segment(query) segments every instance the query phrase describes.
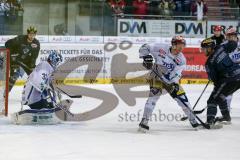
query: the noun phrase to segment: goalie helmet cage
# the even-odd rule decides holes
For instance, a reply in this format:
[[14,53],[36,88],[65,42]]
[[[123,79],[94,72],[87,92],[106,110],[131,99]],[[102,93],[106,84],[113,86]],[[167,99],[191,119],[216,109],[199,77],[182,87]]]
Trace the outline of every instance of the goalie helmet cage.
[[0,48],[0,115],[4,115],[7,116],[8,114],[8,100],[9,84],[10,66],[10,53],[8,49],[4,48]]

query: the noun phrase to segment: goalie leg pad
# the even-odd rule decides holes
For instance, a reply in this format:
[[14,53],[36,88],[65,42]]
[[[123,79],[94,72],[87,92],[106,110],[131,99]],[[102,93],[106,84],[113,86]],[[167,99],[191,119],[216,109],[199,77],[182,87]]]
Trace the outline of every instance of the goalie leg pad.
[[30,108],[33,109],[37,109],[50,108],[54,108],[53,104],[48,102],[46,99],[43,99],[35,103],[29,105]]
[[57,111],[61,109],[56,108],[54,109],[40,109],[42,110],[29,109],[18,112],[15,113],[11,115],[11,119],[12,123],[20,125],[37,125],[35,124],[42,125],[50,125],[57,124],[61,122],[59,118],[58,119],[55,113]]

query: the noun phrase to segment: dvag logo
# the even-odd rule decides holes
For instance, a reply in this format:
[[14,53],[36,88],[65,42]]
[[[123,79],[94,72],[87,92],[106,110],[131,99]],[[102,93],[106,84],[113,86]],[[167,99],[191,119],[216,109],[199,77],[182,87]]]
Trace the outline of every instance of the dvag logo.
[[130,22],[120,22],[120,33],[128,33],[126,32],[135,33],[142,33],[146,34],[147,33],[146,28],[146,23],[144,22],[136,22],[136,21],[132,23]]
[[196,27],[196,24],[194,23],[187,24],[185,23],[175,23],[175,33],[178,34],[183,34],[185,31],[185,34],[203,34],[203,28],[202,23],[198,23]]

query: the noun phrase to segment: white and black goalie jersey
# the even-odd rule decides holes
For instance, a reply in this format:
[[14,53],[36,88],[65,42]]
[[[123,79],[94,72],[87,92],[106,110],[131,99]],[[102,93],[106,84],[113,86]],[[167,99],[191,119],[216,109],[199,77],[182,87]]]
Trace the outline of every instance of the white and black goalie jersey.
[[51,81],[51,77],[54,70],[53,68],[48,62],[44,61],[39,64],[36,67],[30,75],[27,81],[22,94],[22,104],[27,105],[29,105],[39,101],[42,99],[45,99],[47,95],[46,90],[48,88],[49,84]]

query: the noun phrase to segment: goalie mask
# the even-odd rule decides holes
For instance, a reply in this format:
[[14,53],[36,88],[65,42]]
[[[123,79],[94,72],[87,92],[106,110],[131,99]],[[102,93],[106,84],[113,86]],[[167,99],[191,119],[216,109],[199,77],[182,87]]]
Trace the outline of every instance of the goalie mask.
[[49,54],[48,59],[48,61],[53,68],[56,68],[63,60],[62,55],[56,52],[57,51],[53,51]]

